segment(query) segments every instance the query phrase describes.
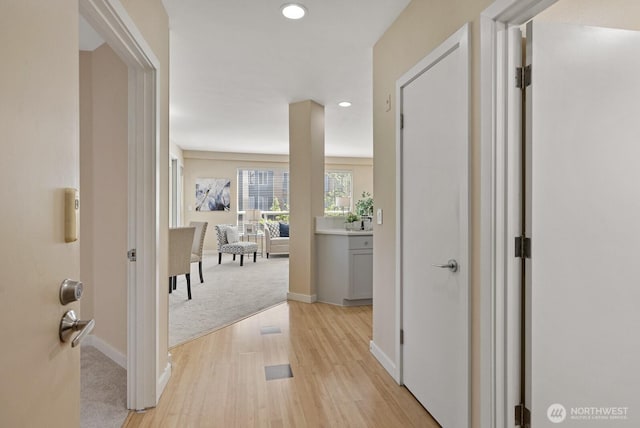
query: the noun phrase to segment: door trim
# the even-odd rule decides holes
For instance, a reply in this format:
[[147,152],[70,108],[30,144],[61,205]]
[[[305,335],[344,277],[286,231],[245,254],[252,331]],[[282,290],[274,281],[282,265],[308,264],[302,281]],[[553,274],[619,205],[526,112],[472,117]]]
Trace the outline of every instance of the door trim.
[[[469,48],[470,25],[467,23],[443,42],[396,81],[396,140],[396,257],[395,300],[396,312],[395,325],[396,329],[395,352],[396,369],[392,374],[394,378],[399,384],[403,384],[403,360],[402,347],[400,341],[400,331],[402,327],[403,312],[402,291],[402,221],[402,137],[401,120],[403,101],[402,94],[404,88],[454,50],[458,48],[465,59],[463,73],[467,76],[462,90],[467,94],[467,98],[470,102],[469,81],[470,77]],[[460,271],[460,283],[466,285],[470,298],[470,246],[469,223],[470,219],[469,212],[470,203],[469,198],[469,170],[470,160],[469,153],[470,131],[470,110],[460,112],[465,116],[465,122],[469,124],[466,135],[467,147],[465,163],[467,164],[466,176],[461,179],[462,186],[460,194],[468,196],[461,197],[460,204],[461,222],[463,226],[460,243],[460,252],[468,266]],[[471,390],[469,386],[468,404],[471,404]],[[469,334],[469,351],[471,350],[471,338]],[[470,353],[467,359],[471,362]],[[468,299],[469,311],[471,307]]]
[[126,64],[129,70],[128,144],[129,148],[128,185],[128,246],[137,249],[137,263],[129,263],[128,276],[127,317],[127,408],[138,410],[155,406],[170,375],[170,366],[159,368],[158,328],[159,286],[158,282],[159,204],[159,111],[158,107],[160,63],[119,0],[79,0],[79,12],[95,29]]
[[507,374],[507,361],[514,365],[521,357],[510,350],[506,335],[507,326],[520,320],[509,319],[510,315],[504,299],[504,291],[513,270],[518,268],[517,259],[509,256],[513,251],[513,237],[509,236],[510,220],[519,215],[519,202],[508,195],[507,183],[522,171],[520,165],[510,160],[509,154],[519,142],[510,137],[508,89],[510,83],[506,67],[509,62],[508,31],[510,27],[521,25],[556,2],[558,0],[496,0],[480,15],[480,150],[481,154],[480,263],[480,392],[480,427],[502,427],[513,426],[514,415],[511,401],[508,396],[507,383],[512,381]]

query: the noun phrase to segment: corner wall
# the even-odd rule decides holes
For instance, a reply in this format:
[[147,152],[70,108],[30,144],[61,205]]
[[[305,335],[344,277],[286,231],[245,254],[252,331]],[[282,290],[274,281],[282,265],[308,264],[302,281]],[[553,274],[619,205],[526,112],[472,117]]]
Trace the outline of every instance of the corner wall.
[[81,301],[83,319],[95,318],[96,326],[93,335],[112,347],[124,357],[127,353],[127,262],[125,256],[127,249],[128,211],[127,213],[128,180],[128,68],[108,45],[104,44],[92,52],[80,52],[80,140],[81,256],[81,277],[86,286],[87,293]]

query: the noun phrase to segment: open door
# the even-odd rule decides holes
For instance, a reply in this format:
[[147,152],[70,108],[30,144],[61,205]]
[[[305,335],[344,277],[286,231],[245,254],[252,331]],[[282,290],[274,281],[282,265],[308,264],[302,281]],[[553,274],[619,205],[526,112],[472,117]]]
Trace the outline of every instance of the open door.
[[527,405],[531,411],[531,426],[588,426],[629,427],[640,425],[640,370],[637,365],[640,354],[640,323],[638,274],[635,269],[640,258],[640,170],[638,163],[640,154],[640,32],[570,25],[531,22],[527,28],[527,64],[531,64],[531,85],[526,89],[527,168],[527,235],[531,237],[531,258],[527,260]]
[[63,313],[72,308],[78,313],[78,302],[62,305],[59,296],[61,282],[66,278],[79,279],[79,241],[65,242],[65,188],[77,188],[79,183],[78,136],[78,103],[77,2],[26,0],[4,7],[0,17],[2,31],[0,79],[0,134],[2,138],[2,154],[0,158],[0,199],[2,203],[0,237],[0,311],[2,354],[0,358],[0,426],[74,427],[79,425],[80,371],[80,348],[60,341],[58,333]]

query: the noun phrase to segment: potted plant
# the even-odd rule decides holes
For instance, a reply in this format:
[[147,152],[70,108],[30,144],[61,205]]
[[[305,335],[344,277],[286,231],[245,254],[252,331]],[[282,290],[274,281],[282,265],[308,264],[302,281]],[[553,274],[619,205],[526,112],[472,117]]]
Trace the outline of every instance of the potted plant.
[[361,227],[360,218],[357,214],[353,213],[348,213],[345,219],[345,223],[347,231],[348,230],[360,230]]
[[362,229],[368,230],[372,230],[373,204],[373,199],[370,193],[362,191],[362,198],[355,202],[355,206],[357,214],[361,216],[362,220]]

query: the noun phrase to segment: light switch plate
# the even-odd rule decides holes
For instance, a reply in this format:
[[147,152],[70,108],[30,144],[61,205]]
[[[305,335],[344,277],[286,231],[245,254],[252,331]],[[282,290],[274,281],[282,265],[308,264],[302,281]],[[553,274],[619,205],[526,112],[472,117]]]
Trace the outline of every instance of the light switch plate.
[[377,224],[379,225],[383,224],[383,212],[381,208],[378,208],[377,211]]

